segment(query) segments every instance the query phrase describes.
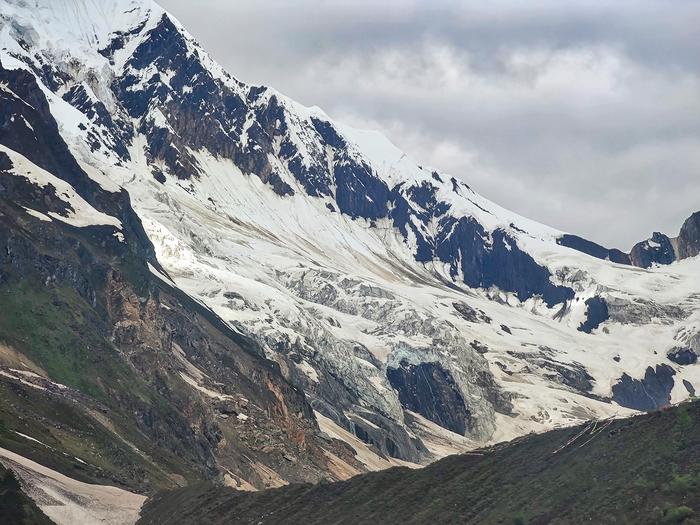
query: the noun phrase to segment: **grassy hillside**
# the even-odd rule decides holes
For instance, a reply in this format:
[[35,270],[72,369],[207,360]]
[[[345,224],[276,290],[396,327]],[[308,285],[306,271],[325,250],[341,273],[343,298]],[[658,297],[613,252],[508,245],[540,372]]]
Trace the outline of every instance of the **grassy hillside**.
[[[31,387],[3,376],[0,385],[0,445],[84,482],[122,485],[132,488],[164,487],[175,486],[173,478],[201,479],[203,475],[182,461],[189,458],[154,445],[129,416],[129,410],[148,410],[158,417],[163,414],[174,418],[166,400],[151,388],[128,364],[109,341],[105,322],[97,316],[93,308],[70,287],[43,288],[32,285],[27,279],[0,285],[0,365],[5,365],[13,355],[18,363],[29,364],[35,370],[72,390]],[[44,446],[20,436],[17,432],[37,438]]]
[[297,485],[250,494],[205,484],[160,494],[146,503],[140,524],[170,523],[341,524],[373,523],[430,524],[468,523],[489,524],[595,524],[700,523],[700,403],[692,402],[664,411],[622,420],[602,422],[530,436],[473,454],[449,457],[420,470],[401,468],[361,475],[344,482],[318,485]]

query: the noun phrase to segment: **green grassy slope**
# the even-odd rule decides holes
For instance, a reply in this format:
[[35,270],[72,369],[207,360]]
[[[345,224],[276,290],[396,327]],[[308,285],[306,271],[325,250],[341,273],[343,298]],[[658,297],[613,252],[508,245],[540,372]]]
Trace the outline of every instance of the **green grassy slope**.
[[530,436],[474,454],[448,457],[421,470],[401,468],[358,476],[344,482],[321,485],[298,485],[251,494],[205,485],[160,494],[148,502],[142,513],[141,524],[193,523],[318,524],[429,524],[469,523],[488,524],[594,524],[700,523],[700,403],[692,402],[665,411],[612,422],[604,422]]
[[[98,318],[89,304],[70,287],[45,288],[34,286],[27,279],[0,286],[0,343],[11,347],[44,371],[52,380],[75,389],[72,393],[18,387],[5,381],[0,382],[0,445],[84,482],[124,485],[138,488],[175,486],[172,479],[173,474],[193,479],[201,479],[201,474],[190,471],[177,455],[153,446],[128,416],[128,409],[137,404],[150,407],[152,412],[168,414],[167,403],[128,366],[105,336],[104,321]],[[102,414],[115,427],[110,432],[97,418]],[[45,444],[43,446],[19,436],[17,432],[31,436]],[[134,448],[148,452],[148,457],[139,454]]]

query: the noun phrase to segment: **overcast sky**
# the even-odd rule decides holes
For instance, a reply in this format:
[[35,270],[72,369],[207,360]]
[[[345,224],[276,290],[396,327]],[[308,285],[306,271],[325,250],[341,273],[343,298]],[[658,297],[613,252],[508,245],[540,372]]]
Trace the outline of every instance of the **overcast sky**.
[[218,62],[241,81],[269,85],[307,105],[321,106],[332,118],[362,128],[379,129],[417,161],[461,178],[481,194],[516,212],[552,226],[625,249],[657,230],[676,236],[683,219],[700,208],[700,1],[692,0],[582,2],[553,0],[472,2],[440,0],[405,1],[331,0],[160,0],[161,4],[181,21]]

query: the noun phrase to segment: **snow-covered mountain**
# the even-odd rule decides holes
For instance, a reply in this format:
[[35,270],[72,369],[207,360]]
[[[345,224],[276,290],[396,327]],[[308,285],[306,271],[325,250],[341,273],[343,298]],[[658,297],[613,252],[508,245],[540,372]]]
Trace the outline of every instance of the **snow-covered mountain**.
[[[117,195],[125,189],[154,249],[153,275],[185,292],[239,332],[258,341],[267,358],[276,362],[287,381],[306,394],[322,433],[346,441],[368,470],[399,462],[423,463],[452,452],[580,421],[654,409],[684,399],[700,387],[700,259],[700,214],[690,217],[675,239],[657,233],[627,254],[542,225],[505,210],[474,192],[463,180],[417,164],[382,135],[337,124],[320,109],[304,107],[270,88],[243,84],[218,66],[172,16],[148,0],[0,0],[0,92],[6,101],[32,106],[7,84],[8,72],[20,71],[39,86],[62,136],[81,169],[105,192]],[[72,225],[111,225],[118,240],[125,218],[95,209],[76,193],[75,180],[37,168],[27,158],[36,135],[30,122],[5,111],[0,150],[11,161],[2,178],[27,178],[33,184],[54,186],[65,210],[41,211],[25,206],[29,221],[72,221]],[[228,387],[183,365],[182,376],[190,389],[215,399],[228,395]]]

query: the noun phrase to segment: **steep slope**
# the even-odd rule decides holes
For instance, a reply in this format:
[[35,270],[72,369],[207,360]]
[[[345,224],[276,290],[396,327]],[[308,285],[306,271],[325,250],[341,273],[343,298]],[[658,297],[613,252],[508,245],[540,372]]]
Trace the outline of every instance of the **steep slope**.
[[698,523],[700,502],[700,403],[692,402],[661,412],[627,419],[592,422],[582,426],[553,431],[461,456],[451,456],[418,470],[397,468],[358,476],[347,481],[331,484],[292,486],[250,494],[208,486],[197,486],[158,495],[144,506],[139,524],[202,523],[273,524],[432,523],[519,524],[624,523],[647,524],[670,523]]
[[[85,173],[62,138],[46,92],[33,74],[21,69],[7,69],[0,65],[0,330],[0,462],[16,470],[17,464],[7,459],[12,452],[81,483],[113,485],[141,493],[210,478],[242,488],[253,489],[301,480],[342,479],[363,469],[346,446],[321,435],[307,399],[283,378],[276,364],[264,358],[257,344],[229,327],[211,311],[178,289],[163,270],[124,189],[107,190]],[[38,502],[42,509],[55,506],[50,498]],[[70,524],[72,514],[58,513]]]
[[[609,249],[522,218],[481,197],[460,180],[416,164],[381,135],[340,126],[317,108],[305,108],[269,88],[245,85],[221,70],[172,16],[146,0],[48,2],[41,0],[29,9],[23,1],[2,0],[0,61],[6,70],[36,82],[71,154],[90,179],[85,183],[114,195],[126,190],[156,255],[145,254],[158,275],[166,271],[174,283],[167,293],[209,312],[228,339],[253,345],[278,367],[280,376],[308,399],[313,415],[298,395],[303,424],[350,443],[353,457],[342,459],[330,451],[336,470],[376,469],[400,461],[424,463],[448,453],[589,419],[657,408],[687,398],[700,383],[700,369],[692,358],[700,349],[700,279],[692,219],[670,266],[641,268],[630,265],[640,258]],[[20,101],[3,118],[24,130],[4,134],[0,143],[23,155],[32,143],[34,124],[16,117]],[[203,384],[197,373],[181,369],[188,396],[222,392],[212,387],[222,378]],[[59,211],[28,206],[23,220]],[[144,360],[138,372],[150,376],[157,361]],[[91,196],[67,175],[61,175],[85,199]],[[226,352],[207,355],[212,367]],[[203,429],[214,416],[206,413],[198,423]],[[329,467],[315,463],[314,476]],[[300,468],[289,465],[290,480]],[[133,221],[119,216],[123,226]]]
[[18,525],[50,525],[53,523],[22,490],[20,485],[12,473],[0,465],[0,517],[7,523],[12,523]]
[[671,238],[661,232],[655,232],[650,239],[636,244],[633,248],[630,255],[633,263],[639,266],[647,268],[655,264],[669,264],[674,261],[697,256],[700,251],[700,212],[696,212],[687,219],[683,224],[677,237]]
[[[43,519],[42,523],[78,523],[86,525],[95,523],[118,524],[132,524],[136,522],[145,497],[115,487],[84,483],[47,468],[10,451],[0,448],[0,458],[19,478],[20,484],[13,478],[15,490],[5,495],[18,504],[30,498],[32,505],[25,512],[25,519]],[[7,523],[18,523],[17,517],[7,516]],[[21,486],[22,492],[16,491]]]

